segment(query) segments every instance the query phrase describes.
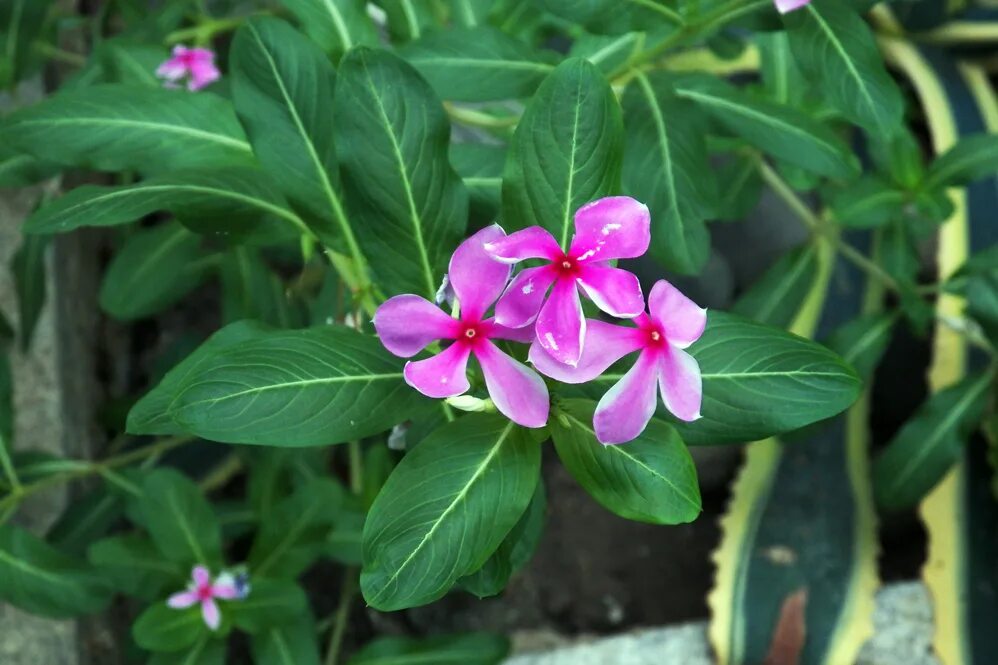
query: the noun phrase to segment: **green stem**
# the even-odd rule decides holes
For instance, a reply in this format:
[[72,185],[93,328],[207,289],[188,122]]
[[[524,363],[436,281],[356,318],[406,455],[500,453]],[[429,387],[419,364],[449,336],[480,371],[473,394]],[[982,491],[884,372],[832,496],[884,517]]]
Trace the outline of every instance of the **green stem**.
[[453,120],[461,124],[484,128],[507,130],[513,127],[518,123],[520,118],[517,116],[509,116],[499,117],[483,112],[455,105],[448,102],[444,102],[444,106],[447,112]]
[[86,63],[86,58],[78,54],[63,50],[45,42],[36,42],[34,45],[36,52],[48,59],[68,64],[77,67],[83,67]]
[[236,18],[214,19],[206,20],[193,27],[181,29],[168,34],[164,40],[167,45],[172,45],[192,41],[201,44],[209,43],[213,37],[219,34],[235,30],[243,24],[248,17],[238,17]]
[[356,495],[360,495],[363,489],[363,463],[361,453],[360,445],[358,441],[348,441],[349,470],[350,488],[352,493]]
[[0,514],[9,509],[17,506],[22,499],[43,489],[86,476],[97,474],[102,474],[110,470],[149,458],[161,455],[173,449],[194,441],[194,437],[186,436],[179,436],[165,439],[140,449],[121,454],[99,462],[80,462],[81,466],[73,470],[55,474],[26,485],[22,485],[20,491],[15,491],[0,501]]
[[357,578],[359,571],[354,567],[348,567],[344,572],[342,585],[337,608],[324,662],[324,665],[338,665],[339,658],[352,604],[357,591]]
[[7,441],[2,432],[0,432],[0,463],[7,478],[13,495],[19,495],[22,491],[22,487],[16,471],[12,462],[8,449]]
[[629,0],[634,4],[658,13],[670,22],[678,26],[684,25],[685,21],[682,15],[675,11],[653,0]]

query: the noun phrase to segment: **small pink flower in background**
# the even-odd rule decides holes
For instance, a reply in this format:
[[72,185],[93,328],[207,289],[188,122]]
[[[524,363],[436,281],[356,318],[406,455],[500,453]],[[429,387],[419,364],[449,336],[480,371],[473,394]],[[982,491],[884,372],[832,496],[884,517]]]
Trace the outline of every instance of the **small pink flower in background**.
[[779,12],[784,14],[795,10],[809,4],[811,0],[775,0],[775,5]]
[[373,323],[384,346],[392,353],[401,357],[412,357],[434,341],[454,340],[445,350],[427,359],[407,362],[404,372],[406,382],[424,395],[435,398],[447,398],[462,394],[471,388],[466,374],[469,357],[473,354],[481,366],[487,389],[498,410],[515,422],[526,427],[540,427],[546,424],[549,410],[549,395],[543,379],[533,370],[502,352],[490,340],[495,339],[528,342],[533,338],[533,328],[511,329],[483,316],[503,291],[509,278],[510,266],[492,260],[483,248],[486,243],[496,243],[507,236],[497,224],[480,231],[462,243],[451,258],[448,275],[451,287],[460,306],[460,319],[455,319],[422,297],[410,294],[395,296],[381,305],[375,314]]
[[171,57],[158,67],[156,72],[157,76],[164,79],[166,87],[176,87],[179,82],[186,78],[188,89],[192,91],[200,90],[220,78],[220,73],[214,62],[215,55],[211,50],[202,48],[187,48],[179,44],[173,50]]
[[706,312],[665,280],[654,284],[649,297],[649,314],[642,314],[633,319],[637,327],[625,327],[592,320],[588,321],[585,351],[575,368],[558,362],[536,345],[531,347],[529,359],[541,373],[566,383],[583,383],[596,378],[614,363],[629,353],[641,351],[635,364],[601,399],[594,414],[594,428],[598,438],[603,444],[623,443],[633,440],[644,430],[655,411],[657,384],[666,408],[681,421],[694,421],[701,417],[702,383],[698,362],[683,350],[700,338],[706,325]]
[[[575,232],[568,251],[564,253],[552,234],[540,227],[531,227],[487,244],[485,249],[498,261],[512,264],[528,259],[546,259],[548,264],[523,270],[514,278],[496,306],[496,322],[512,328],[526,327],[536,320],[536,338],[538,343],[559,362],[574,365],[580,361],[586,335],[586,324],[579,296],[579,288],[603,311],[618,318],[631,318],[643,312],[644,301],[639,282],[632,273],[608,265],[609,260],[638,257],[644,254],[650,244],[650,215],[646,206],[629,197],[607,197],[582,206],[575,214]],[[545,301],[549,288],[552,294]]]
[[240,588],[239,582],[230,575],[220,575],[213,583],[208,569],[203,566],[195,566],[192,571],[192,582],[186,591],[173,594],[167,601],[168,606],[175,609],[185,609],[197,603],[201,604],[202,616],[209,629],[213,631],[218,629],[221,619],[220,611],[215,599],[230,600],[237,600],[245,597],[247,591]]

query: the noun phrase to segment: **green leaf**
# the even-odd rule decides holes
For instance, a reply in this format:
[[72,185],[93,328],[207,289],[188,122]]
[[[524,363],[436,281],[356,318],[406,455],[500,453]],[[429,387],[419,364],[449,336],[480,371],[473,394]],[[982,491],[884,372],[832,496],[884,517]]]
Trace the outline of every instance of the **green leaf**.
[[440,428],[404,457],[390,477],[370,510],[364,530],[364,564],[360,585],[367,603],[380,610],[389,611],[422,605],[442,597],[459,578],[481,568],[527,509],[539,478],[540,448],[527,433],[499,415],[471,414]]
[[687,448],[671,426],[654,419],[637,439],[625,445],[603,445],[597,440],[592,424],[596,404],[587,400],[566,400],[551,423],[552,437],[560,459],[574,479],[599,503],[612,512],[626,519],[656,524],[678,524],[693,521],[701,511],[701,501],[695,466]]
[[902,121],[904,103],[898,87],[887,72],[875,40],[868,26],[852,7],[838,0],[815,0],[801,9],[784,15],[783,20],[787,27],[791,47],[797,63],[803,72],[824,94],[830,103],[850,120],[875,135],[888,136],[896,132]]
[[901,218],[904,206],[909,198],[907,194],[875,177],[865,177],[844,187],[831,198],[830,207],[835,218],[844,228],[877,228],[885,226],[895,219]]
[[573,41],[569,56],[585,58],[600,69],[605,75],[609,76],[621,68],[634,56],[641,50],[645,42],[645,34],[641,32],[629,32],[620,35],[610,36],[583,34]]
[[930,396],[913,417],[900,430],[877,459],[873,468],[873,479],[877,504],[884,511],[898,511],[911,507],[925,497],[959,459],[970,435],[979,426],[993,377],[989,371],[967,377],[957,384]]
[[133,406],[128,415],[126,429],[131,434],[163,435],[180,434],[185,432],[184,428],[176,424],[169,415],[169,408],[180,386],[184,384],[186,378],[203,362],[213,357],[216,351],[243,341],[251,340],[269,329],[255,321],[240,321],[227,326],[215,334],[166,374],[160,383]]
[[[688,349],[700,365],[703,382],[702,418],[692,423],[673,423],[686,445],[707,445],[748,442],[795,430],[836,415],[852,404],[859,395],[862,385],[854,370],[837,355],[821,345],[796,335],[731,314],[710,310],[705,334]],[[623,374],[612,371],[581,387],[583,393],[598,400]],[[660,404],[659,415],[671,418]]]
[[151,600],[160,596],[172,587],[183,588],[188,583],[190,571],[180,564],[165,560],[150,539],[139,534],[118,535],[94,542],[88,549],[88,559],[117,590],[128,595],[136,596]]
[[217,639],[209,635],[203,635],[188,648],[175,652],[162,652],[154,653],[150,659],[147,665],[224,665],[226,653],[226,641],[222,639]]
[[460,579],[458,583],[462,589],[480,598],[495,596],[505,589],[511,576],[525,566],[533,556],[542,536],[546,518],[547,501],[543,482],[539,481],[532,499],[525,512],[497,549],[479,570]]
[[841,355],[842,359],[856,370],[859,376],[865,381],[869,380],[890,343],[897,316],[889,313],[878,313],[861,316],[835,330],[825,342],[828,347]]
[[169,57],[169,52],[163,46],[154,44],[132,43],[126,38],[114,38],[102,41],[95,53],[108,82],[142,85],[157,88],[162,87],[164,81],[156,76],[156,68]]
[[721,166],[716,181],[725,183],[724,191],[720,193],[720,198],[716,204],[718,221],[741,221],[758,205],[762,194],[763,183],[759,170],[759,156],[748,154],[735,154],[730,161]]
[[967,283],[967,312],[981,327],[987,337],[993,345],[998,345],[998,269],[993,272],[972,276]]
[[97,573],[83,562],[65,554],[21,528],[7,524],[0,527],[0,599],[27,612],[51,618],[69,618],[97,612],[105,607],[109,598],[106,585]]
[[251,649],[255,665],[320,665],[320,656],[314,622],[311,616],[306,614],[286,625],[269,626],[255,633],[251,641]]
[[186,169],[183,173],[160,176],[132,185],[109,187],[87,185],[76,188],[39,210],[25,222],[24,232],[44,234],[66,232],[85,226],[112,226],[130,223],[157,211],[170,211],[190,228],[200,233],[219,234],[238,240],[250,239],[262,242],[280,240],[295,236],[305,224],[288,206],[283,197],[274,187],[266,174],[255,168],[236,167],[223,170]]
[[371,642],[351,657],[346,665],[420,665],[426,663],[437,665],[497,665],[503,661],[509,653],[510,647],[508,640],[503,636],[484,633],[466,633],[455,635],[420,639],[404,637],[383,637]]
[[308,36],[326,52],[337,60],[346,51],[358,44],[377,45],[379,41],[375,26],[367,14],[365,0],[281,0],[282,4],[295,15]]
[[165,601],[160,601],[147,608],[138,618],[132,626],[132,635],[138,645],[144,649],[156,652],[190,652],[192,647],[208,638],[209,633],[202,617],[200,605],[196,604],[188,608],[180,610],[168,607]]
[[[102,484],[74,499],[65,509],[46,534],[46,540],[62,551],[74,555],[85,554],[88,546],[103,536],[117,523],[124,511],[124,506],[121,497],[109,490],[107,485]],[[0,425],[0,432],[4,427]]]
[[161,553],[169,561],[191,566],[204,565],[216,570],[222,565],[221,541],[219,525],[210,505],[194,482],[179,472],[169,469],[158,469],[149,473],[142,485],[142,496],[136,501],[134,513],[138,520],[137,525],[147,530]]
[[135,170],[144,173],[181,171],[190,168],[228,167],[253,164],[251,150],[228,102],[208,92],[193,94],[180,90],[168,90],[118,84],[92,86],[56,95],[36,105],[20,110],[9,116],[0,125],[0,144],[6,143],[38,157],[70,166],[87,167],[107,171]]
[[433,299],[450,256],[466,227],[468,212],[467,192],[447,161],[450,126],[437,97],[412,66],[386,51],[361,47],[350,51],[340,65],[334,108],[338,148],[349,205],[361,243],[378,283],[387,293],[414,292]]
[[258,250],[245,246],[241,246],[232,249],[223,256],[220,268],[223,321],[232,322],[242,319],[254,319],[280,328],[293,328],[304,324],[304,313],[296,304],[283,281],[267,264]]
[[705,110],[724,127],[766,153],[814,173],[831,177],[849,178],[859,174],[858,162],[841,139],[822,123],[791,107],[755,98],[718,78],[704,75],[682,77],[676,84],[676,95],[693,102]]
[[544,79],[554,68],[544,57],[527,45],[493,28],[483,26],[474,28],[458,28],[432,33],[403,47],[399,53],[422,74],[443,99],[474,102],[530,97]]
[[648,76],[639,73],[624,92],[623,105],[627,130],[624,158],[624,190],[650,207],[652,222],[652,254],[672,270],[686,274],[696,274],[709,257],[710,242],[704,221],[714,215],[714,203],[718,197],[715,181],[708,163],[703,117],[690,102],[680,99],[673,94],[671,79],[665,74]]
[[409,418],[426,403],[425,399],[406,385],[402,377],[403,361],[386,352],[377,339],[339,325],[291,331],[255,331],[249,338],[217,349],[193,366],[175,390],[169,409],[170,416],[187,431],[207,439],[231,443],[248,443],[291,447],[334,444],[375,434]]
[[503,218],[508,231],[538,225],[549,230],[565,249],[568,245],[573,227],[573,214],[585,203],[617,191],[619,180],[623,128],[620,108],[609,85],[595,66],[583,59],[569,58],[559,65],[545,80],[529,103],[514,133],[505,168],[503,184]]
[[55,175],[59,170],[59,166],[53,163],[19,151],[6,144],[0,144],[0,188],[17,188],[30,186]]
[[298,489],[268,512],[256,537],[247,560],[254,575],[278,579],[294,579],[314,562],[320,555],[332,526],[337,519],[343,499],[343,492],[336,483],[328,479],[316,478]]
[[363,531],[366,515],[359,501],[354,502],[348,502],[339,515],[332,531],[328,536],[323,551],[326,556],[344,565],[359,566],[363,563],[362,545],[363,541]]
[[323,52],[283,21],[270,18],[258,18],[249,21],[237,31],[232,50],[232,82],[235,107],[261,163],[280,190],[305,212],[305,218],[323,243],[329,247],[356,257],[360,251],[342,202],[333,137],[332,106],[335,72]]
[[924,185],[928,189],[946,186],[961,186],[998,173],[998,134],[979,134],[963,138],[930,165]]
[[0,89],[12,89],[17,82],[21,80],[33,70],[39,59],[34,52],[35,41],[40,37],[52,4],[52,0],[10,0],[0,4],[0,51],[3,55],[0,59]]
[[676,3],[663,0],[535,0],[534,4],[561,18],[582,25],[590,31],[602,34],[616,34],[633,30],[649,31],[663,27],[672,28],[680,24],[682,19],[679,13],[673,8]]
[[50,242],[49,238],[45,237],[26,235],[20,247],[13,256],[11,267],[13,273],[18,303],[20,342],[22,350],[27,350],[30,345],[33,334],[45,304],[46,296],[46,274],[45,255]]
[[172,222],[151,228],[141,229],[130,236],[115,256],[104,275],[98,299],[102,309],[116,319],[128,321],[156,314],[176,303],[202,283],[206,274],[205,265],[197,263],[207,255],[201,247],[201,239],[178,223]]
[[733,313],[748,317],[758,322],[786,329],[795,317],[813,285],[818,269],[818,251],[816,243],[810,242],[787,253],[769,268],[735,303],[732,308]]
[[504,146],[476,143],[453,143],[450,148],[450,158],[452,166],[461,177],[469,193],[470,215],[472,220],[480,220],[484,223],[490,223],[498,218],[501,202],[502,177],[506,155],[506,150]]
[[308,602],[304,591],[294,582],[263,579],[254,579],[250,593],[246,598],[223,605],[223,611],[227,617],[231,618],[233,625],[251,634],[263,632],[272,626],[292,623],[307,611]]

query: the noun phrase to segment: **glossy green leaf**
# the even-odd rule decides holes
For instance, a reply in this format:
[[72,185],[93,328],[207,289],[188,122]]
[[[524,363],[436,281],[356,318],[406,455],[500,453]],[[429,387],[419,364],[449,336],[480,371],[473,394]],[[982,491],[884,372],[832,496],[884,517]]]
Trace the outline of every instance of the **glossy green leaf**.
[[873,468],[873,479],[877,504],[882,510],[893,511],[906,509],[916,504],[939,482],[958,460],[971,433],[979,426],[993,377],[990,372],[983,372],[968,377],[953,386],[932,395],[900,430],[877,459]]
[[332,525],[337,521],[344,494],[336,483],[328,479],[316,478],[295,490],[294,494],[274,506],[268,513],[257,534],[248,558],[248,563],[254,575],[278,579],[295,579],[318,558],[324,546]]
[[201,248],[201,239],[178,223],[173,222],[151,228],[139,230],[130,236],[115,256],[104,275],[99,295],[99,301],[102,309],[116,319],[128,321],[156,314],[177,302],[202,283],[206,274],[205,265],[198,262],[208,254]]
[[535,3],[552,14],[585,27],[590,31],[601,34],[616,34],[633,30],[650,31],[657,28],[673,28],[681,24],[682,18],[675,8],[676,3],[665,0],[535,0]]
[[510,647],[508,640],[502,636],[483,633],[466,633],[457,635],[419,639],[406,637],[381,637],[365,646],[350,658],[346,665],[420,665],[426,663],[437,665],[497,665],[503,661],[509,653]]
[[876,228],[886,226],[892,219],[899,219],[903,214],[903,208],[908,198],[906,193],[875,177],[868,177],[850,184],[834,194],[829,203],[836,221],[846,228]]
[[167,435],[184,433],[184,428],[175,423],[169,415],[169,408],[179,388],[198,365],[212,357],[218,350],[245,340],[248,341],[265,332],[267,328],[255,321],[241,321],[229,325],[217,332],[197,349],[167,373],[160,383],[133,406],[128,415],[126,429],[130,434]]
[[735,303],[732,308],[733,313],[748,317],[758,322],[782,328],[788,327],[796,315],[814,283],[818,268],[818,251],[816,243],[808,243],[785,254],[764,273]]
[[46,301],[47,283],[47,271],[45,263],[46,251],[50,243],[49,237],[26,235],[12,259],[11,268],[13,273],[17,298],[20,341],[21,350],[26,350],[29,346]]
[[68,556],[20,527],[7,524],[0,527],[0,599],[27,612],[51,618],[71,618],[103,610],[109,598],[108,589],[99,575],[84,562]]
[[367,603],[384,612],[422,605],[442,597],[460,577],[478,570],[499,546],[527,508],[538,481],[541,449],[527,433],[499,415],[471,414],[440,428],[405,456],[389,478],[370,511],[364,530],[364,565],[360,584]]
[[691,103],[673,95],[671,79],[663,74],[648,76],[639,73],[624,93],[623,104],[627,129],[623,167],[624,191],[649,206],[652,220],[652,254],[669,269],[686,274],[697,273],[709,257],[710,241],[704,221],[714,215],[714,204],[718,197],[716,183],[707,160],[705,117]]
[[133,170],[145,173],[178,171],[189,168],[228,167],[251,164],[254,158],[229,103],[207,91],[194,95],[182,90],[170,90],[118,84],[92,86],[56,95],[36,105],[18,111],[0,122],[0,143],[8,143],[18,149],[62,164],[110,171]]
[[187,648],[176,652],[162,652],[154,653],[148,661],[148,665],[224,665],[226,654],[226,640],[215,638],[209,635],[203,635]]
[[154,599],[169,591],[185,587],[189,582],[190,570],[180,564],[166,560],[149,538],[141,534],[130,534],[109,537],[92,543],[88,549],[87,557],[115,589],[123,593],[148,599]]
[[458,28],[432,33],[403,47],[399,53],[421,73],[443,99],[474,102],[530,97],[543,80],[554,68],[547,59],[527,45],[493,28],[481,26],[467,29]]
[[188,566],[205,565],[217,570],[222,563],[221,540],[218,522],[209,503],[202,494],[197,484],[179,472],[163,468],[149,473],[142,484],[142,495],[136,501],[134,512],[129,514],[137,521],[139,526],[148,531],[158,549],[167,560]]
[[968,282],[966,290],[967,302],[967,313],[980,325],[986,336],[993,345],[998,345],[998,266],[995,266],[992,272],[971,277]]
[[183,173],[155,177],[133,185],[107,187],[88,185],[76,188],[39,210],[26,221],[24,228],[27,233],[61,233],[85,226],[112,226],[130,223],[157,211],[169,211],[192,229],[201,233],[229,236],[236,240],[249,239],[264,241],[285,239],[296,236],[304,224],[292,210],[264,173],[257,169],[240,167],[223,170],[187,169]]
[[358,44],[376,45],[380,42],[374,24],[367,14],[365,0],[281,0],[282,4],[295,15],[308,36],[326,52],[337,59],[346,51]]
[[462,235],[467,222],[468,208],[467,193],[448,161],[450,125],[437,97],[412,66],[387,51],[363,47],[352,50],[340,65],[334,108],[338,149],[351,217],[355,221],[360,243],[371,262],[371,268],[380,286],[388,293],[415,292],[432,299],[438,289],[449,257]]
[[682,77],[676,84],[676,96],[689,100],[708,112],[715,120],[732,132],[766,153],[819,175],[842,178],[854,177],[859,171],[858,164],[843,141],[829,128],[806,114],[791,107],[755,98],[720,79],[706,75]]
[[538,482],[534,495],[527,509],[497,549],[479,570],[460,579],[458,583],[461,588],[480,598],[494,596],[502,592],[508,584],[510,577],[526,565],[532,557],[540,542],[546,520],[547,501],[543,482]]
[[585,34],[573,41],[569,56],[585,58],[608,76],[622,67],[641,50],[645,43],[645,34],[641,32],[630,32],[619,35],[609,36]]
[[168,607],[164,600],[150,606],[140,615],[132,626],[132,635],[138,645],[144,649],[155,652],[190,652],[194,645],[201,643],[208,637],[209,631],[204,622],[199,604],[180,610]]
[[763,183],[759,169],[758,155],[736,154],[718,170],[717,181],[725,184],[715,208],[719,221],[738,221],[744,219],[758,204],[762,195]]
[[926,175],[925,186],[929,188],[945,186],[961,186],[998,173],[998,134],[979,134],[963,138],[931,164]]
[[134,43],[125,38],[112,38],[101,43],[95,52],[103,73],[103,78],[108,82],[140,85],[156,88],[162,87],[163,80],[156,76],[156,68],[169,57],[169,51],[161,45],[152,44]]
[[701,501],[695,466],[686,446],[671,426],[654,419],[637,439],[625,445],[603,445],[597,439],[592,425],[595,404],[587,400],[565,400],[551,423],[552,437],[560,459],[574,479],[599,503],[612,512],[627,519],[656,524],[678,524],[693,521],[701,512]]
[[810,89],[810,84],[801,72],[794,59],[786,31],[761,32],[753,36],[759,51],[760,65],[760,77],[765,90],[770,98],[782,105],[798,106]]
[[53,4],[52,0],[9,0],[0,4],[0,53],[4,54],[0,61],[0,89],[7,89],[11,88],[37,67],[40,60],[34,50],[36,40],[40,38],[48,14]]
[[418,39],[426,32],[430,31],[435,27],[436,19],[435,7],[431,4],[417,0],[379,0],[375,3],[384,13],[390,38],[392,43],[400,44],[411,40]]
[[285,625],[269,626],[255,633],[250,642],[255,665],[320,665],[320,656],[314,622],[311,616],[307,614]]
[[30,186],[55,175],[59,170],[59,166],[49,161],[38,158],[28,153],[22,152],[6,144],[0,144],[0,188],[17,188]]
[[172,418],[188,431],[209,440],[293,447],[340,443],[381,432],[408,418],[425,403],[424,398],[405,384],[402,375],[403,361],[389,354],[375,337],[364,335],[341,325],[290,331],[256,331],[249,338],[217,349],[191,368],[174,390],[169,412]]
[[564,248],[571,239],[575,212],[584,204],[617,191],[619,182],[623,127],[619,105],[609,85],[593,64],[579,58],[568,58],[557,67],[535,93],[516,128],[507,158],[502,187],[502,217],[507,231],[538,225],[549,230]]
[[234,625],[244,631],[254,634],[265,631],[272,626],[291,623],[298,619],[307,611],[308,601],[304,591],[292,581],[277,581],[266,579],[255,579],[252,583],[252,587],[248,596],[237,601],[232,601],[223,607],[224,612]]
[[865,381],[869,380],[884,354],[891,340],[894,327],[898,317],[890,313],[875,313],[861,316],[836,329],[825,342],[828,347],[841,355],[842,359],[856,370],[859,376]]
[[839,0],[815,0],[801,9],[784,15],[783,19],[788,31],[790,44],[797,63],[806,76],[820,89],[831,104],[849,119],[875,135],[888,136],[894,133],[902,122],[904,103],[897,85],[887,72],[871,30],[855,9]]
[[270,18],[258,18],[248,22],[237,32],[232,49],[232,79],[235,108],[247,132],[256,154],[267,173],[289,200],[303,210],[305,219],[325,245],[352,256],[360,253],[342,201],[333,137],[332,106],[335,72],[323,52],[285,22]]
[[[86,553],[88,546],[102,537],[117,523],[124,511],[124,503],[121,497],[105,484],[100,484],[77,497],[67,506],[58,519],[48,530],[45,537],[47,541],[62,551],[72,555],[81,555]],[[4,426],[0,423],[0,432]]]

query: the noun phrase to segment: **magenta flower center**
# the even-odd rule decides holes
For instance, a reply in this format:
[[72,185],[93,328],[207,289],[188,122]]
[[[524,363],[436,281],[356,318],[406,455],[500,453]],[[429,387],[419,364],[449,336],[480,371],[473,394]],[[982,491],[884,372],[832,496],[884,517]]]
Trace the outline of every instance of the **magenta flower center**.
[[482,321],[463,321],[460,325],[460,329],[457,338],[458,343],[462,343],[474,347],[488,338],[491,331],[491,326],[488,322]]
[[580,267],[576,260],[570,256],[564,254],[560,259],[553,262],[560,276],[567,277],[577,276]]
[[209,600],[213,598],[212,588],[211,585],[202,585],[197,588],[196,592],[197,596],[200,601],[204,601]]
[[649,322],[650,323],[643,327],[646,335],[646,346],[649,347],[660,348],[666,344],[666,339],[663,331],[657,324]]

